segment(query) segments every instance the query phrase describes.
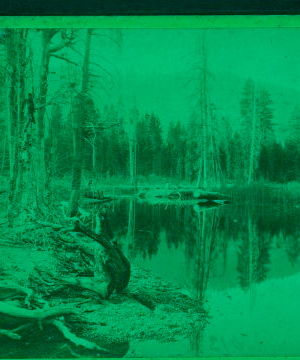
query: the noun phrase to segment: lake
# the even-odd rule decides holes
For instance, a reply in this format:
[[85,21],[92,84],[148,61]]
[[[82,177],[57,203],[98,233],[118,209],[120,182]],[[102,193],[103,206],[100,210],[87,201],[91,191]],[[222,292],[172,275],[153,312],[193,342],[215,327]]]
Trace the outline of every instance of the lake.
[[179,285],[191,296],[203,301],[210,317],[209,323],[203,331],[193,334],[190,338],[175,344],[167,344],[154,341],[135,345],[135,355],[148,357],[161,356],[299,356],[300,314],[299,310],[300,298],[300,209],[269,206],[248,207],[229,205],[204,210],[197,205],[191,206],[175,205],[152,205],[138,199],[128,198],[116,202],[109,208],[108,215],[110,226],[114,236],[120,239],[123,250],[133,264],[151,270],[163,278]]

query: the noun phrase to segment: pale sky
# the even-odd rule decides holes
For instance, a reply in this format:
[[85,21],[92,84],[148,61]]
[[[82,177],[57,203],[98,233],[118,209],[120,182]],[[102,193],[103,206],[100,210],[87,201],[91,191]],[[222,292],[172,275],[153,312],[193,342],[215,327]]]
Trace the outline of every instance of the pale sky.
[[[291,109],[300,97],[300,29],[235,29],[229,30],[223,29],[205,30],[208,58],[208,67],[212,73],[211,80],[211,99],[220,106],[221,111],[234,122],[239,122],[239,106],[241,89],[245,80],[249,77],[265,85],[273,95],[276,121],[280,123],[285,122]],[[193,77],[193,64],[197,56],[199,37],[201,38],[202,30],[172,30],[134,29],[123,31],[124,40],[123,49],[123,68],[127,73],[127,93],[134,91],[137,101],[142,108],[156,111],[167,124],[174,117],[186,122],[190,106],[189,94],[191,90],[187,85],[188,80]]]
[[[116,44],[104,36],[94,36],[92,43],[92,60],[100,64],[114,74],[118,71],[121,80],[115,81],[114,89],[102,91],[95,87],[99,108],[111,102],[118,103],[121,93],[123,102],[128,111],[135,103],[142,112],[154,112],[159,115],[164,129],[172,121],[188,122],[195,103],[192,99],[193,89],[190,82],[195,76],[195,64],[201,56],[199,45],[204,30],[178,29],[123,29],[122,34],[123,38],[122,53],[118,50]],[[275,117],[275,122],[279,124],[278,133],[282,133],[282,128],[289,118],[292,110],[300,101],[300,29],[270,28],[272,29],[215,29],[205,30],[205,42],[207,50],[207,59],[210,76],[210,98],[216,105],[220,114],[228,119],[237,129],[240,122],[240,99],[245,80],[250,77],[257,82],[262,84],[269,90],[274,101]],[[115,36],[114,30],[106,30],[106,34]],[[72,54],[72,59],[79,60],[75,58],[76,54]],[[103,29],[95,32],[103,33]]]

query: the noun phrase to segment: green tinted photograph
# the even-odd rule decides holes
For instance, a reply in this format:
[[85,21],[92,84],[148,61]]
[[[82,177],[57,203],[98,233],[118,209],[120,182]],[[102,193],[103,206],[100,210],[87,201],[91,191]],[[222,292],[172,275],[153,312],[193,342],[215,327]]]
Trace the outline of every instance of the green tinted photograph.
[[0,29],[0,359],[55,358],[120,358],[260,356],[300,356],[300,28],[83,28],[9,28]]

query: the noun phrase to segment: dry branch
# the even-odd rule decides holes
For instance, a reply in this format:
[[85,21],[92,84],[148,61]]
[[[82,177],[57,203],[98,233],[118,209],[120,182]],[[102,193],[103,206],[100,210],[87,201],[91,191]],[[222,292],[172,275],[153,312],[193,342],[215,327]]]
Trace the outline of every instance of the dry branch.
[[130,263],[121,250],[117,244],[115,244],[108,240],[102,235],[98,235],[77,221],[75,224],[75,228],[74,231],[80,232],[84,234],[94,240],[102,246],[105,250],[107,254],[107,258],[103,264],[103,268],[106,273],[110,279],[110,283],[108,289],[108,298],[115,289],[118,292],[122,292],[126,288],[128,284],[130,279],[131,269]]
[[26,328],[31,326],[31,323],[27,323],[25,324],[24,324],[15,329],[10,330],[4,329],[0,329],[0,335],[9,337],[10,338],[15,340],[19,340],[21,339],[21,335],[18,332]]
[[40,309],[30,310],[18,307],[7,303],[8,302],[0,301],[0,314],[6,315],[12,317],[22,318],[24,319],[36,321],[41,321],[47,318],[69,314],[78,314],[78,310],[71,308],[66,308],[68,307],[63,308],[61,307],[44,309],[46,310]]
[[52,53],[51,56],[67,62],[72,64],[76,66],[78,66],[80,65],[75,62],[69,59],[62,56],[60,56],[56,54]]
[[99,350],[104,352],[108,352],[108,350],[103,348],[99,346],[95,343],[82,338],[77,337],[76,335],[72,333],[62,321],[58,320],[54,320],[50,322],[62,333],[65,338],[73,343],[77,346],[82,346],[87,349],[92,350]]

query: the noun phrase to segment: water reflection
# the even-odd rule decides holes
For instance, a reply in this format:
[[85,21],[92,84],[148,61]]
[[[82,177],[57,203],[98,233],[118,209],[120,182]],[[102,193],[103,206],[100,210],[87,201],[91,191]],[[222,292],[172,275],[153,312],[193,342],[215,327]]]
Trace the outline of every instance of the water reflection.
[[167,263],[175,255],[178,261],[178,266],[171,269],[175,281],[186,284],[198,299],[203,300],[208,286],[223,288],[237,286],[246,291],[253,289],[253,285],[264,281],[270,276],[287,274],[296,272],[300,253],[300,209],[286,211],[260,207],[252,209],[227,205],[223,207],[207,209],[196,206],[178,206],[150,205],[135,198],[121,200],[103,211],[103,207],[94,207],[93,227],[96,232],[102,231],[109,237],[116,237],[120,239],[124,250],[133,263],[144,264],[159,272],[159,263]]
[[[253,208],[229,205],[223,207],[207,209],[197,206],[177,206],[151,205],[138,199],[132,198],[116,202],[114,207],[108,209],[109,227],[113,230],[114,236],[119,238],[124,251],[133,264],[148,268],[164,278],[185,287],[189,294],[203,302],[207,301],[214,322],[207,330],[196,329],[190,339],[189,350],[193,356],[206,355],[213,356],[238,355],[273,355],[267,352],[267,342],[271,343],[272,339],[267,339],[267,328],[250,323],[254,318],[257,322],[262,320],[262,314],[267,314],[271,301],[277,314],[283,310],[274,303],[274,289],[279,289],[275,297],[287,302],[294,295],[294,304],[298,301],[296,295],[290,291],[288,285],[284,286],[285,278],[296,276],[299,271],[300,239],[300,210],[268,207],[257,207]],[[273,314],[270,310],[269,321],[273,321],[273,327],[280,328],[283,320],[272,319]],[[290,322],[294,319],[296,329],[298,323],[294,314],[289,315],[287,307],[285,316],[291,316]],[[253,340],[251,354],[248,346],[250,334]],[[264,330],[265,340],[256,341]],[[237,337],[240,345],[234,350],[233,342],[237,344]],[[277,334],[284,340],[284,334]],[[229,326],[230,321],[235,325]],[[216,337],[215,332],[221,334]],[[236,328],[240,329],[238,334]]]

